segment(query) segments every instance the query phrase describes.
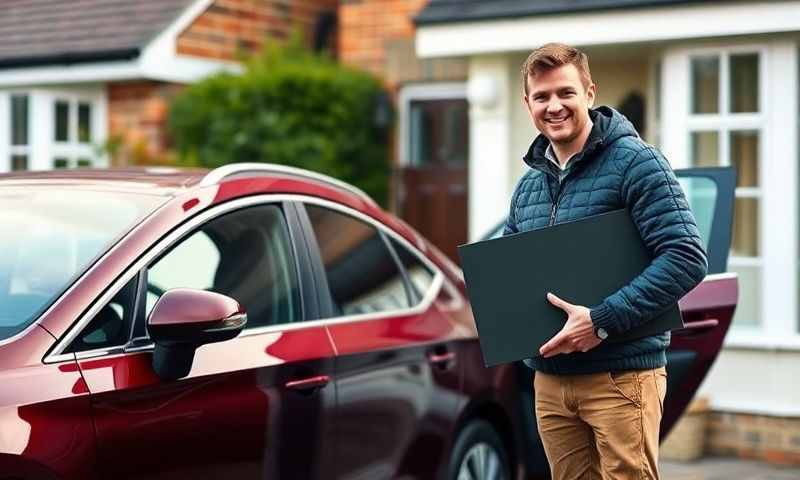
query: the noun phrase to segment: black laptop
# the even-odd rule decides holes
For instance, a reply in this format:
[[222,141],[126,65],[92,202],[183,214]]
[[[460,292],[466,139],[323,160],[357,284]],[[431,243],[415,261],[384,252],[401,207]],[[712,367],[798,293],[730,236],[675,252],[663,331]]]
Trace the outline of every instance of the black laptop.
[[[459,246],[458,249],[486,367],[537,356],[539,348],[561,330],[566,320],[566,313],[549,303],[545,293],[551,292],[570,303],[591,308],[638,276],[651,263],[651,258],[627,210],[623,209],[549,227]],[[618,336],[611,335],[607,341],[625,341],[681,328],[683,324],[677,302],[649,322]]]

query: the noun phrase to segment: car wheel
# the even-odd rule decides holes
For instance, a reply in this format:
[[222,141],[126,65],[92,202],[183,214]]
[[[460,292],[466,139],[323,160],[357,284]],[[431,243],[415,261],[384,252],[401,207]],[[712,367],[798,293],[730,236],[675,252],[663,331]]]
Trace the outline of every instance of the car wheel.
[[449,466],[448,480],[510,480],[508,456],[502,441],[490,424],[483,420],[474,420],[461,430],[455,442]]

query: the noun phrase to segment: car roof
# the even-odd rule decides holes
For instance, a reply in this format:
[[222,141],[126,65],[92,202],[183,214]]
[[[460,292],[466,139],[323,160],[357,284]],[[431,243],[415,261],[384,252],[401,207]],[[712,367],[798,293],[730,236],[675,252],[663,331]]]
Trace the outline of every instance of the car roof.
[[[424,242],[407,224],[395,216],[388,214],[371,198],[358,188],[331,177],[307,170],[281,165],[262,163],[236,163],[225,165],[214,170],[167,167],[145,167],[100,169],[86,168],[40,171],[29,171],[0,174],[0,187],[24,187],[61,188],[175,197],[206,186],[226,184],[248,179],[259,179],[259,189],[266,185],[273,186],[283,193],[299,190],[301,186],[313,184],[312,195],[344,203],[389,225],[421,248]],[[276,183],[269,180],[283,180]]]
[[83,168],[66,170],[30,171],[9,173],[0,175],[0,187],[24,186],[28,187],[43,186],[100,190],[113,192],[139,193],[144,194],[173,196],[180,190],[184,190],[200,183],[207,171],[198,169],[188,170],[166,167],[142,167],[138,168],[122,168],[100,169]]

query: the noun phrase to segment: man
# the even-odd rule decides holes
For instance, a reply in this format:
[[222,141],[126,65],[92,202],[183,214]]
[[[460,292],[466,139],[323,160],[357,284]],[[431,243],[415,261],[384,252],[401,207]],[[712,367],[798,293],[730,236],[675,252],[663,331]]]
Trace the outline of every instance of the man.
[[650,320],[697,285],[706,275],[707,261],[696,223],[683,193],[667,161],[656,149],[642,141],[626,118],[609,106],[592,109],[596,93],[585,53],[563,44],[548,44],[532,52],[522,68],[523,101],[534,126],[540,133],[523,159],[531,168],[520,180],[513,195],[504,234],[530,230],[626,207],[653,257],[651,264],[635,279],[597,305],[574,305],[550,292],[546,299],[566,312],[567,320],[561,331],[538,349],[541,355],[525,361],[534,371],[535,408],[538,428],[554,479],[601,478],[605,479],[658,478],[658,439],[666,386],[665,351],[670,339],[669,332],[627,342],[612,342],[613,337]]

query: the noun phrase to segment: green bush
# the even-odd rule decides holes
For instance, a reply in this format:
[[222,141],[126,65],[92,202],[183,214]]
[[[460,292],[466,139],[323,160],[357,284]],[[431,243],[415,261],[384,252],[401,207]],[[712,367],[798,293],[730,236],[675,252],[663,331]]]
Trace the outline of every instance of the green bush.
[[265,162],[295,166],[330,175],[360,187],[381,204],[386,205],[390,173],[386,135],[388,125],[376,126],[376,103],[383,93],[379,82],[370,75],[339,64],[327,57],[309,52],[296,37],[285,45],[268,44],[262,53],[246,61],[243,75],[219,74],[192,85],[175,98],[170,108],[169,127],[182,164],[210,168],[233,162]]

